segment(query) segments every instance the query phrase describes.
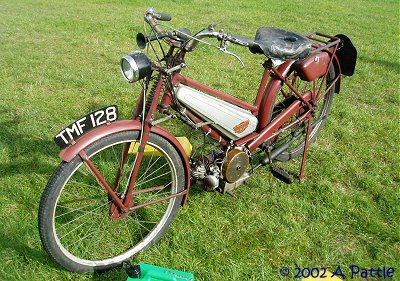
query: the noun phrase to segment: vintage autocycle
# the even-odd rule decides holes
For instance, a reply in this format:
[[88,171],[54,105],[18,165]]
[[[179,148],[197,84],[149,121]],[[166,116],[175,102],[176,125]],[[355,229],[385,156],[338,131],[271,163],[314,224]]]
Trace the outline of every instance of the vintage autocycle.
[[[198,181],[205,189],[231,193],[260,167],[267,166],[276,177],[288,183],[294,179],[292,175],[276,165],[277,161],[286,161],[302,156],[299,178],[303,179],[306,155],[309,144],[315,140],[323,127],[331,107],[335,93],[339,93],[342,74],[352,76],[355,69],[357,52],[349,38],[344,35],[332,36],[320,33],[301,35],[273,27],[264,26],[256,30],[255,40],[226,33],[212,24],[193,35],[188,28],[176,29],[163,23],[172,19],[170,15],[156,12],[151,8],[146,11],[144,18],[151,30],[146,34],[139,33],[136,39],[139,47],[155,53],[156,58],[152,60],[142,50],[123,57],[120,64],[122,74],[127,81],[141,83],[142,89],[131,120],[117,120],[118,112],[116,105],[104,107],[77,120],[60,132],[54,140],[63,149],[60,154],[62,162],[51,177],[43,193],[39,210],[39,232],[44,248],[55,261],[69,270],[79,272],[107,270],[119,265],[155,243],[167,231],[181,206],[187,202],[191,182]],[[228,50],[228,43],[240,45],[263,58],[264,73],[253,105],[182,75],[181,71],[185,68],[185,56],[195,50],[200,43],[210,45],[242,62],[241,58]],[[204,141],[192,147],[186,137],[177,138],[159,124],[171,119],[181,120],[192,129],[203,133]],[[216,45],[211,45],[210,38],[215,38]]]

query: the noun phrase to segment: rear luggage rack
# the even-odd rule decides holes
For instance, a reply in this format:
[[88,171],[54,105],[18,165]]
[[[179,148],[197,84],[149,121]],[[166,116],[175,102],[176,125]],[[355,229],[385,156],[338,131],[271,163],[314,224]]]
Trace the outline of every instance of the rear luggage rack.
[[311,53],[319,52],[323,50],[325,50],[329,48],[334,47],[334,51],[340,48],[339,43],[341,42],[340,38],[325,34],[317,32],[314,32],[304,35],[311,41],[312,45],[312,49]]

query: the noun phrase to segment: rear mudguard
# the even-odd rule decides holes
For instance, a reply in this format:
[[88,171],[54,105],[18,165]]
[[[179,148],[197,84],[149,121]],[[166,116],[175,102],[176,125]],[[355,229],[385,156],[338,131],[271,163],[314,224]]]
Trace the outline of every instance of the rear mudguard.
[[[141,123],[136,120],[123,120],[121,121],[117,121],[110,124],[99,127],[89,132],[78,139],[76,143],[66,148],[60,152],[60,158],[65,161],[69,162],[83,150],[91,144],[103,138],[113,134],[125,131],[132,131],[141,130]],[[176,149],[181,158],[184,165],[185,173],[185,190],[187,191],[184,197],[182,203],[182,207],[186,202],[189,194],[190,184],[190,167],[188,159],[184,150],[182,146],[175,137],[169,132],[161,127],[153,126],[150,131],[168,140]]]

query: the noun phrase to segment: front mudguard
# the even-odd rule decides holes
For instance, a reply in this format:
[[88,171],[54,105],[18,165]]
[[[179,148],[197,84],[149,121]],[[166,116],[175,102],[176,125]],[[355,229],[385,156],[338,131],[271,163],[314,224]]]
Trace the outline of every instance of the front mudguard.
[[[121,120],[97,128],[87,133],[81,137],[72,145],[68,147],[61,151],[59,155],[62,160],[69,162],[80,153],[80,152],[93,143],[103,138],[113,134],[125,131],[132,131],[141,130],[142,127],[140,122],[136,120]],[[185,173],[185,187],[186,193],[184,197],[182,203],[182,207],[186,202],[189,194],[190,186],[190,168],[189,161],[187,157],[184,149],[177,139],[169,132],[163,128],[156,126],[151,126],[151,132],[156,134],[168,140],[176,149],[181,158],[184,165]]]

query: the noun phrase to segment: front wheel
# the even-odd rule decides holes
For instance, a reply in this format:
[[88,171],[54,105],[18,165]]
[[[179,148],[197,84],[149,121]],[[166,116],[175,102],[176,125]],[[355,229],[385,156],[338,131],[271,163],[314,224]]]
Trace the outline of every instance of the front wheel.
[[[42,243],[49,255],[59,264],[71,271],[80,272],[107,270],[119,265],[124,261],[155,243],[167,230],[176,216],[181,204],[182,196],[175,197],[162,201],[166,197],[183,191],[185,182],[185,173],[183,164],[179,154],[167,140],[155,134],[150,134],[147,146],[148,150],[142,160],[132,198],[135,206],[144,206],[119,219],[114,216],[115,208],[113,201],[98,183],[90,170],[80,156],[76,156],[71,162],[62,162],[49,181],[42,196],[39,209],[39,230]],[[113,187],[118,196],[122,198],[125,194],[134,165],[139,138],[139,131],[128,131],[113,134],[94,143],[85,149],[87,156],[100,172],[109,185]],[[126,155],[125,161],[121,161],[123,153]],[[151,202],[155,204],[146,205]]]

